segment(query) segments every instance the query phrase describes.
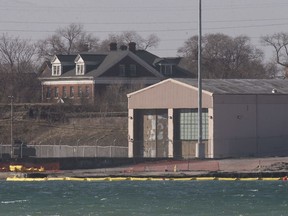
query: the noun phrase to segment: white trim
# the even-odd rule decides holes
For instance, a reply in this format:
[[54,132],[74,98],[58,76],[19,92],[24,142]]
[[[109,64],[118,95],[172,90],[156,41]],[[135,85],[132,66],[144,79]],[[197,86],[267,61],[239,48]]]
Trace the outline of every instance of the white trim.
[[84,75],[85,73],[85,64],[83,63],[77,63],[76,66],[76,75]]
[[56,63],[61,64],[60,60],[58,59],[57,55],[55,55],[52,57],[51,64],[55,63],[58,64]]
[[94,84],[94,81],[92,80],[84,80],[70,81],[66,80],[68,81],[44,81],[43,80],[42,85],[64,85],[79,84]]
[[82,57],[80,57],[82,56],[78,54],[74,62],[75,62],[76,66],[75,64],[76,74],[77,75],[83,75],[85,74],[86,66],[85,68],[85,63]]
[[174,141],[173,143],[174,139],[174,123],[173,125],[174,113],[173,115],[174,110],[170,108],[168,110],[168,156],[169,158],[173,158],[174,156]]
[[134,109],[129,109],[128,112],[128,158],[130,158],[134,157],[133,153],[134,143]]
[[[61,63],[53,63],[52,66],[52,76],[61,76],[62,72],[62,70]],[[56,68],[56,72],[55,70]]]

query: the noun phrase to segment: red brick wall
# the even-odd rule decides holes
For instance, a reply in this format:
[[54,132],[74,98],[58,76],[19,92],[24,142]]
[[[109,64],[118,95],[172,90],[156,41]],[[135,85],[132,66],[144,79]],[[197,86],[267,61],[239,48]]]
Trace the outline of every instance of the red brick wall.
[[[49,85],[51,86],[45,85],[43,87],[43,92],[42,94],[43,102],[57,102],[60,98],[64,99],[66,98],[72,100],[76,101],[75,102],[79,101],[80,102],[82,97],[83,98],[87,99],[91,102],[95,101],[94,100],[94,93],[95,89],[94,88],[94,84],[67,84],[63,85]],[[82,91],[82,95],[83,96],[79,95],[78,88],[81,87]],[[74,96],[71,95],[71,87],[75,88],[74,89]],[[58,97],[56,97],[55,92],[55,88],[58,88]],[[66,96],[62,94],[64,93],[63,90],[66,86]],[[86,88],[88,88],[89,92],[88,97],[86,94]],[[48,95],[48,90],[50,87],[50,98]]]

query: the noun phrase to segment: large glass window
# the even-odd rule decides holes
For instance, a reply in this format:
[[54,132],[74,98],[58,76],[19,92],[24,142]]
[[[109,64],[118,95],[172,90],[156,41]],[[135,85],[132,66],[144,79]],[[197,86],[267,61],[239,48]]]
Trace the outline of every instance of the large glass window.
[[[180,139],[183,140],[197,140],[198,138],[198,109],[181,109],[179,112],[180,133]],[[202,109],[202,139],[207,141],[208,137],[208,109]]]

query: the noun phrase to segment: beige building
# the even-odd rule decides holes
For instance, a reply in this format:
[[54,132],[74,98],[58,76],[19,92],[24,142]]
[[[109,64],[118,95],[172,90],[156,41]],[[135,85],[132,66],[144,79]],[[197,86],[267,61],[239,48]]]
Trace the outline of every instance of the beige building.
[[[213,80],[202,80],[202,133],[202,137],[205,144],[205,158],[275,156],[288,156],[288,80],[251,80],[223,79]],[[132,93],[128,94],[128,135],[129,157],[191,158],[195,157],[195,147],[198,140],[198,96],[197,79],[168,79]]]

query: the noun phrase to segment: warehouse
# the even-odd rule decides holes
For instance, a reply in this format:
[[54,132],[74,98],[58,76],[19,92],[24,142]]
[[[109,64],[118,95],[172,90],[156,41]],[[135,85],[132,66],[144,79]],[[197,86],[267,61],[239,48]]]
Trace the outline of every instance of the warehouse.
[[[249,157],[268,156],[288,156],[288,81],[275,79],[260,80],[222,79],[208,79],[202,81],[202,135],[205,158]],[[168,79],[135,92],[128,94],[128,157],[164,158],[193,158],[197,155],[195,150],[198,137],[198,81],[194,79]]]

